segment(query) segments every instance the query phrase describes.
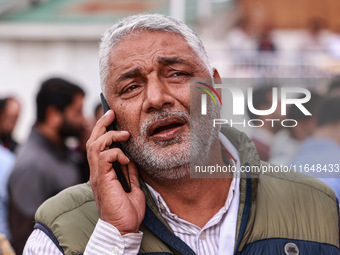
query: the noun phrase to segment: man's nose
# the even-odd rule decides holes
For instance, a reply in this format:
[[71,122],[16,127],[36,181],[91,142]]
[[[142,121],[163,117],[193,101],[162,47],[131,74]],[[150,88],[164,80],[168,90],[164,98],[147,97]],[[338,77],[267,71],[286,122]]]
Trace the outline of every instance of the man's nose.
[[157,78],[153,78],[155,79],[149,79],[145,89],[145,96],[143,104],[143,111],[148,112],[156,110],[160,110],[164,108],[173,106],[174,104],[174,99],[169,90],[169,87],[163,82],[159,79]]

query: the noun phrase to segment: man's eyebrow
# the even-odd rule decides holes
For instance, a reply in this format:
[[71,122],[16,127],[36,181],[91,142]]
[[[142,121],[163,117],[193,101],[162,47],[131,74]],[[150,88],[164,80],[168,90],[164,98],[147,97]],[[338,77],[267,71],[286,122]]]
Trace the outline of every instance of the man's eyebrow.
[[180,64],[187,64],[188,66],[189,62],[179,57],[159,57],[158,59],[158,63],[162,64],[163,65]]
[[[165,65],[178,64],[185,64],[189,65],[189,62],[179,57],[160,57],[157,59],[159,64]],[[133,78],[141,74],[142,72],[141,68],[137,67],[136,67],[121,74],[120,74],[117,80],[118,83],[123,81],[124,80],[128,79]]]
[[134,68],[124,73],[120,74],[118,78],[118,82],[120,82],[127,79],[133,78],[141,74],[141,69],[139,67],[135,67],[137,68]]

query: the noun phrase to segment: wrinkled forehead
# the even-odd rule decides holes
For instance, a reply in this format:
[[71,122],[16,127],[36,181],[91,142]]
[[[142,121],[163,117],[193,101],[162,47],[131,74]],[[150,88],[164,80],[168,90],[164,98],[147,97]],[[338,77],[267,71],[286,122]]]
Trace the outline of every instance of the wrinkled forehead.
[[122,67],[131,68],[141,63],[140,62],[167,65],[179,63],[185,63],[194,66],[200,67],[205,70],[203,62],[182,36],[178,34],[158,31],[140,31],[131,35],[126,37],[114,46],[111,49],[108,62],[109,66],[109,76],[114,75],[121,71]]

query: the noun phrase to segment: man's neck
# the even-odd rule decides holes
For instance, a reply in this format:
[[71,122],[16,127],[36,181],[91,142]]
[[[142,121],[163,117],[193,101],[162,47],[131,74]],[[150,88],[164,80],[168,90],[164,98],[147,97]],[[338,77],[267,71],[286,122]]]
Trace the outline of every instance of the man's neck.
[[[232,182],[232,173],[230,173],[230,178],[190,178],[190,176],[177,180],[165,180],[155,179],[150,176],[146,175],[144,171],[141,171],[141,175],[144,180],[159,193],[167,204],[171,212],[175,214],[179,217],[200,227],[203,227],[225,204],[228,194],[231,182]],[[213,146],[218,150],[210,152],[210,154],[214,155],[215,160],[214,164],[225,165],[221,153],[221,149],[219,145]]]
[[208,178],[204,179],[193,179],[187,178],[186,180],[178,182],[179,183],[172,182],[172,185],[160,183],[160,182],[153,183],[148,182],[162,197],[167,204],[171,212],[175,214],[180,218],[192,223],[201,228],[224,206],[227,198],[232,178],[224,178],[212,179]]

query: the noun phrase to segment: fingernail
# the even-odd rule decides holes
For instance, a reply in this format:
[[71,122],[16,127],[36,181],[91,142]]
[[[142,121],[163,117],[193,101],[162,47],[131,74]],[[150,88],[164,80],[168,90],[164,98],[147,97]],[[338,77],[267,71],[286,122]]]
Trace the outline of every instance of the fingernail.
[[129,134],[129,132],[127,131],[121,131],[119,132]]
[[111,112],[113,110],[109,109],[110,110],[106,111],[104,115],[108,115],[110,111]]

